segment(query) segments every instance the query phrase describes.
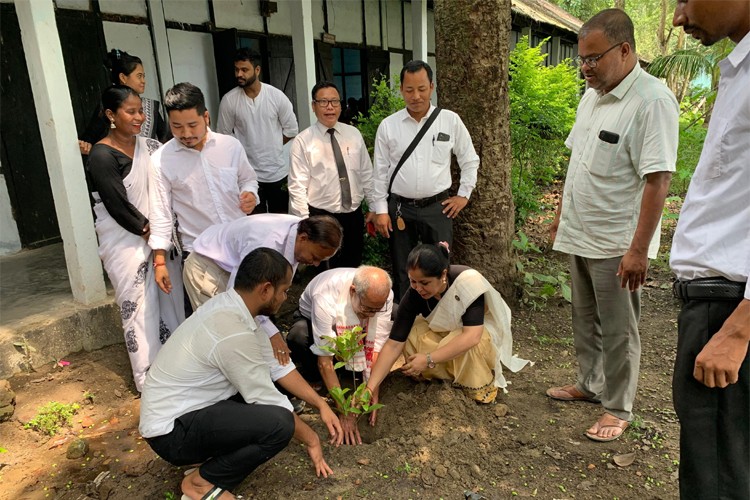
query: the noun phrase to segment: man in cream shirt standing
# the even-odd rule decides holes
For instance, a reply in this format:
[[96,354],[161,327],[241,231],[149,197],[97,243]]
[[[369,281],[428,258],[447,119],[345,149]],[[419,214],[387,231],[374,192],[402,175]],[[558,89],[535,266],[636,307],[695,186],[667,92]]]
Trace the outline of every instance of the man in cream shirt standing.
[[337,219],[344,229],[344,237],[341,250],[328,263],[328,268],[347,267],[356,267],[361,264],[364,244],[364,229],[365,219],[360,206],[364,198],[371,205],[373,201],[372,166],[368,151],[361,134],[355,127],[337,121],[342,111],[339,90],[333,82],[322,81],[312,88],[312,107],[318,121],[300,133],[292,142],[289,180],[290,214],[302,217],[313,215],[328,215]]
[[[390,239],[394,281],[394,293],[399,300],[410,287],[405,267],[408,254],[419,243],[436,243],[442,241],[452,244],[452,221],[466,205],[476,184],[479,161],[467,129],[457,114],[448,110],[441,110],[411,154],[402,160],[409,146],[437,110],[430,102],[434,86],[431,67],[423,61],[411,61],[405,65],[400,74],[401,92],[407,107],[382,120],[377,132],[374,155],[374,203],[370,208],[376,212],[375,225],[380,234]],[[449,191],[452,182],[450,169],[452,154],[456,155],[461,172],[459,187],[456,196],[450,196]]]
[[285,94],[277,88],[260,82],[261,56],[256,52],[245,48],[237,49],[234,60],[235,74],[238,86],[225,94],[220,103],[217,132],[235,136],[244,147],[248,159],[258,174],[260,199],[264,200],[256,206],[254,213],[288,213],[288,195],[286,188],[288,166],[283,153],[283,145],[297,134],[298,127],[292,104]]
[[617,9],[609,9],[596,14],[579,31],[579,62],[589,87],[578,107],[576,121],[565,144],[572,150],[563,193],[551,231],[555,250],[570,254],[573,316],[573,333],[579,369],[576,383],[548,389],[547,395],[556,400],[600,402],[605,412],[586,432],[587,437],[596,441],[610,441],[619,437],[632,419],[632,409],[639,375],[640,345],[638,326],[640,311],[640,287],[645,282],[649,259],[655,257],[659,247],[660,219],[676,159],[679,108],[675,97],[664,84],[641,69],[636,56],[633,24],[627,14]]

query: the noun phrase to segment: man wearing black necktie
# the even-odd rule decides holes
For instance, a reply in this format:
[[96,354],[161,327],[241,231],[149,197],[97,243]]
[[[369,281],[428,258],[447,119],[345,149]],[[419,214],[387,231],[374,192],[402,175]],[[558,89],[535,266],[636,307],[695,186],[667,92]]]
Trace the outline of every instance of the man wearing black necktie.
[[[338,122],[341,111],[341,98],[335,83],[324,81],[316,84],[312,90],[312,108],[318,121],[299,134],[292,143],[289,180],[290,214],[302,217],[313,215],[330,215],[337,219],[345,230],[341,250],[328,261],[328,268],[347,267],[358,267],[362,261],[365,218],[360,206],[364,198],[371,207],[373,193],[372,182],[372,164],[364,141],[359,131],[354,127]],[[372,213],[368,213],[367,220],[372,219]]]

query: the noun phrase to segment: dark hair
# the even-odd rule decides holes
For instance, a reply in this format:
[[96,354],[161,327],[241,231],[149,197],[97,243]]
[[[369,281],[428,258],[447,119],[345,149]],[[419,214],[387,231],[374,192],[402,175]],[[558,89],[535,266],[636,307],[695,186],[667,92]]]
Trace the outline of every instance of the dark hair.
[[102,103],[102,110],[111,110],[114,114],[122,105],[122,104],[128,97],[133,96],[140,98],[139,94],[131,88],[125,85],[118,84],[107,88],[103,91],[101,99]]
[[587,36],[593,31],[598,30],[603,32],[608,41],[612,44],[623,42],[627,42],[635,54],[636,49],[636,44],[634,34],[634,26],[630,17],[623,10],[613,8],[601,11],[590,18],[582,27],[578,35],[579,40]]
[[298,234],[306,234],[310,242],[326,247],[338,250],[341,244],[343,236],[343,229],[340,223],[333,217],[326,215],[317,215],[301,220],[298,224]]
[[407,260],[407,269],[418,269],[427,277],[440,277],[444,271],[448,269],[450,264],[448,249],[444,246],[439,244],[420,244],[409,253]]
[[400,73],[400,81],[402,85],[403,83],[405,73],[416,73],[422,70],[422,69],[426,70],[429,82],[432,83],[433,81],[433,73],[432,69],[429,64],[423,61],[419,60],[412,60],[405,65],[402,69]]
[[239,266],[235,279],[234,289],[250,292],[259,285],[269,282],[275,288],[285,282],[288,273],[292,266],[281,253],[273,249],[262,247],[254,250],[245,256]]
[[120,74],[124,74],[128,76],[134,71],[138,65],[142,65],[142,61],[139,57],[131,55],[118,49],[112,49],[107,55],[107,61],[106,65],[110,72],[110,78],[113,85],[121,85],[119,77]]
[[206,111],[205,100],[202,91],[196,86],[187,82],[177,84],[168,90],[165,96],[164,103],[165,109],[169,112],[173,110],[184,110],[195,109],[199,115],[203,115]]
[[262,61],[261,55],[257,51],[245,47],[237,49],[233,60],[234,62],[243,61],[247,61],[256,67],[261,65]]
[[331,88],[335,89],[340,96],[340,92],[336,84],[330,81],[321,81],[316,83],[311,92],[312,100],[316,100],[316,95],[318,91],[324,88]]

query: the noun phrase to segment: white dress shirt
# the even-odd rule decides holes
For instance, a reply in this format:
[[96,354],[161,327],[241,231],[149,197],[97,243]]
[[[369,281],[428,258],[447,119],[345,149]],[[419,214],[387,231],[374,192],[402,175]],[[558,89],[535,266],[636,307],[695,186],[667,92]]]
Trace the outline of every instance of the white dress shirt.
[[[311,347],[311,351],[318,356],[332,356],[332,354],[322,349],[321,346],[332,346],[331,341],[322,337],[327,336],[332,337],[358,326],[363,327],[363,333],[367,333],[364,344],[364,348],[346,367],[351,370],[362,371],[372,362],[372,353],[379,353],[389,337],[392,324],[391,319],[393,304],[393,294],[391,290],[384,307],[371,318],[360,320],[354,313],[349,291],[356,271],[354,268],[338,268],[323,272],[313,279],[305,289],[299,300],[299,312],[311,321],[314,343]],[[347,324],[343,324],[336,318],[344,316],[337,313],[342,310],[342,304],[352,320]],[[374,331],[368,328],[372,326]]]
[[139,430],[142,436],[148,438],[167,434],[173,430],[175,420],[184,414],[204,408],[229,398],[239,392],[247,403],[279,406],[293,411],[289,400],[276,389],[273,382],[289,374],[295,367],[292,362],[282,367],[276,360],[268,337],[261,331],[238,293],[233,289],[212,298],[176,329],[172,337],[161,348],[147,374],[142,394]]
[[183,250],[192,251],[194,239],[211,225],[230,221],[246,216],[240,208],[240,192],[252,192],[259,203],[257,177],[239,141],[231,136],[215,133],[209,130],[207,140],[201,151],[186,147],[173,138],[161,147],[151,158],[153,167],[150,173],[150,235],[149,244],[152,249],[170,250],[172,240],[172,214],[176,214]]
[[290,213],[306,218],[309,214],[308,204],[316,208],[333,213],[348,213],[359,207],[365,197],[371,207],[373,202],[372,165],[368,151],[360,132],[355,127],[338,122],[334,125],[336,139],[340,147],[348,174],[351,192],[352,207],[343,208],[341,204],[341,188],[338,171],[327,127],[318,122],[301,132],[293,141],[291,151],[291,162],[288,186],[290,202]]
[[682,280],[711,277],[723,277],[732,281],[748,283],[743,298],[750,299],[750,196],[750,34],[746,34],[725,60],[719,63],[721,75],[718,92],[700,159],[692,178],[679,218],[673,240],[670,264],[677,277]]
[[[584,95],[579,105],[575,123],[566,141],[566,146],[572,150],[564,187],[561,217],[553,248],[558,251],[587,258],[611,258],[624,255],[631,245],[638,222],[647,173],[675,171],[679,126],[679,106],[673,94],[661,81],[645,72],[637,65],[614,89],[604,95],[591,88]],[[661,226],[659,222],[649,246],[648,257],[655,258],[659,247]],[[616,143],[609,143],[599,138],[602,131],[618,134],[619,138]]]
[[[263,247],[274,249],[282,253],[292,267],[293,277],[299,264],[294,257],[295,246],[299,217],[283,214],[256,214],[229,222],[212,226],[205,230],[194,242],[193,251],[211,259],[224,270],[231,273],[226,288],[231,289],[234,285],[237,271],[242,260],[253,250]],[[258,323],[267,333],[269,337],[275,335],[280,330],[265,316],[257,316]]]
[[288,175],[288,166],[283,154],[283,137],[293,138],[298,132],[298,126],[291,102],[282,91],[270,85],[261,83],[261,90],[255,98],[251,99],[242,88],[236,87],[225,94],[220,103],[217,125],[217,131],[224,134],[234,135],[244,147],[248,159],[255,169],[260,182],[269,183],[281,180]]
[[[419,199],[436,195],[450,188],[452,183],[450,169],[452,153],[456,155],[461,172],[457,195],[469,198],[476,184],[479,158],[475,151],[468,131],[458,115],[452,111],[443,109],[397,174],[392,187],[392,193],[408,198]],[[404,152],[435,109],[432,105],[427,115],[418,122],[404,108],[384,119],[378,128],[374,152],[374,211],[379,214],[388,213],[387,198],[390,179]]]

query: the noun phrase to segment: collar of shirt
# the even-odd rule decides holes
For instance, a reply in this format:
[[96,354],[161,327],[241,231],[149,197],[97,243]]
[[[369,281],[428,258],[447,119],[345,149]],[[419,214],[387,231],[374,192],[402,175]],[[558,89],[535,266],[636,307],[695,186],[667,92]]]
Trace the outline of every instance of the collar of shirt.
[[233,288],[229,288],[226,292],[228,294],[228,298],[237,306],[237,308],[241,313],[244,321],[246,321],[248,325],[253,332],[257,331],[259,327],[257,323],[244,302],[244,301],[237,291]]
[[314,126],[316,127],[316,128],[321,134],[324,138],[327,134],[329,129],[332,128],[337,131],[338,134],[341,135],[341,131],[339,127],[338,126],[339,121],[333,126],[335,127],[328,127],[324,125],[320,122],[316,121]]
[[602,97],[605,95],[610,95],[618,99],[622,99],[625,96],[639,76],[641,75],[643,71],[637,61],[635,66],[627,76],[613,89],[609,93],[605,94],[598,93]]
[[750,32],[748,32],[738,44],[734,48],[727,58],[723,60],[720,64],[722,71],[724,70],[724,61],[736,68],[747,58],[750,53]]
[[399,113],[402,113],[401,120],[404,121],[410,120],[417,123],[421,123],[425,121],[432,114],[436,108],[434,105],[430,105],[430,107],[426,115],[418,122],[410,115],[406,107],[399,111]]
[[[200,154],[203,150],[199,151],[194,148],[190,148],[186,146],[176,138],[173,139],[176,145],[175,149],[178,150],[191,151]],[[204,145],[204,149],[207,145],[216,143],[215,133],[207,126],[206,141]]]

